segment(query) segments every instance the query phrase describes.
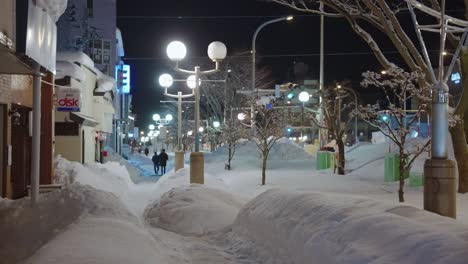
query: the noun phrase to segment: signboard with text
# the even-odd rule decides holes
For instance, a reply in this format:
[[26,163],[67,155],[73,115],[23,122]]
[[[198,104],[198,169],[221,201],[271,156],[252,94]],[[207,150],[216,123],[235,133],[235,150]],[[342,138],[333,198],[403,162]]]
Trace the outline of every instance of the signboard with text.
[[81,97],[80,99],[81,94],[79,89],[69,88],[58,88],[56,92],[56,110],[58,111],[69,112],[80,112],[81,102]]

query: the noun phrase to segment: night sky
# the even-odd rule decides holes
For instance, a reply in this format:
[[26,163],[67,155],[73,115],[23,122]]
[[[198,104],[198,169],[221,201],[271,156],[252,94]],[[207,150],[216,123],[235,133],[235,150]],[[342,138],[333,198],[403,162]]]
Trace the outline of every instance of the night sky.
[[[125,53],[124,61],[132,66],[132,82],[133,110],[137,115],[137,126],[146,127],[151,121],[151,116],[160,109],[159,100],[165,100],[157,81],[160,74],[167,73],[174,74],[173,65],[166,55],[166,45],[173,40],[180,40],[186,44],[188,52],[186,60],[203,58],[207,58],[206,50],[209,43],[216,40],[224,42],[228,49],[228,55],[251,50],[251,38],[256,28],[265,21],[281,16],[296,15],[293,21],[276,23],[265,27],[257,37],[257,54],[259,58],[259,67],[266,65],[271,67],[276,83],[283,83],[291,80],[291,72],[295,62],[303,62],[309,65],[312,78],[318,79],[319,71],[319,17],[314,15],[298,13],[279,5],[264,1],[246,0],[209,0],[197,1],[193,0],[151,1],[119,1],[117,6],[118,18],[117,25],[122,30]],[[362,71],[381,69],[367,45],[353,32],[344,19],[326,19],[325,32],[325,84],[335,81],[352,80],[357,87]],[[389,58],[398,63],[402,60],[396,55],[392,55],[394,48],[390,45],[381,45],[382,49],[389,52]],[[387,39],[383,36],[376,38],[381,43]],[[409,13],[402,20],[409,22]]]

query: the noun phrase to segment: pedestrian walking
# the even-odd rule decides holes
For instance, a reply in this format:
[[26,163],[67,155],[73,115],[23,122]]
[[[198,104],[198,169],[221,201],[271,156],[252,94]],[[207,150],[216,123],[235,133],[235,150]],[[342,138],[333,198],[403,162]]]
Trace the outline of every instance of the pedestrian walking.
[[149,153],[149,149],[146,147],[144,151],[144,152],[147,157]]
[[155,174],[157,175],[159,174],[160,162],[159,157],[157,153],[158,152],[154,152],[154,155],[152,156],[152,160],[154,167]]
[[166,168],[168,157],[167,152],[166,154],[165,149],[162,149],[160,154],[159,155],[159,162],[161,169],[161,175],[165,174],[166,172]]

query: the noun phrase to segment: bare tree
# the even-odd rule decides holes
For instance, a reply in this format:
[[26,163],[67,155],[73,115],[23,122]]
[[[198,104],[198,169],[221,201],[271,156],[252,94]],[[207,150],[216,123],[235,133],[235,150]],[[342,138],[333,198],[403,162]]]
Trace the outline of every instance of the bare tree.
[[[430,77],[431,66],[424,59],[421,51],[417,48],[413,39],[408,35],[407,30],[414,32],[414,28],[402,25],[401,19],[406,17],[399,15],[402,11],[406,11],[408,0],[402,1],[388,0],[268,0],[286,6],[298,11],[315,14],[320,14],[332,18],[344,18],[356,34],[361,37],[370,48],[383,68],[391,68],[392,64],[378,43],[376,36],[382,33],[388,38],[411,72],[418,71],[424,73],[424,80],[419,80],[421,86],[424,82],[433,83]],[[451,111],[460,117],[464,122],[460,122],[450,129],[452,138],[455,157],[457,162],[459,178],[458,191],[462,193],[468,192],[468,147],[468,129],[464,128],[468,121],[468,92],[464,91],[459,104]],[[419,0],[416,6],[427,6],[436,12],[441,10],[438,0]],[[459,38],[452,34],[448,34],[449,44],[455,46]],[[461,1],[446,1],[447,6],[461,4]],[[463,68],[463,75],[468,77],[468,68]],[[434,24],[440,23],[439,18],[431,14],[437,20]],[[456,18],[451,18],[449,22],[458,20]],[[466,10],[468,1],[464,0]],[[468,11],[464,15],[468,19]]]
[[247,130],[243,127],[244,126],[238,125],[236,126],[234,121],[231,119],[223,126],[222,131],[222,139],[228,152],[227,167],[228,170],[231,170],[231,163],[234,156],[239,145],[238,143],[240,139],[247,138],[248,136]]
[[[408,138],[414,127],[419,115],[426,110],[426,104],[420,104],[417,109],[409,113],[405,108],[406,101],[414,98],[418,98],[423,102],[430,102],[430,87],[425,85],[423,86],[418,85],[418,80],[422,77],[420,72],[405,72],[399,68],[393,67],[388,70],[386,74],[381,74],[369,71],[363,74],[364,79],[361,84],[364,87],[376,87],[380,89],[387,95],[395,95],[394,101],[387,96],[389,107],[383,112],[385,118],[382,118],[382,112],[379,113],[379,106],[361,106],[358,111],[354,113],[371,126],[378,129],[397,146],[398,150],[399,168],[399,185],[398,196],[400,202],[404,202],[404,193],[405,175],[408,175],[411,166],[418,156],[429,147],[430,139],[421,145],[417,144],[408,144]],[[396,123],[396,128],[391,124],[393,119]]]
[[255,105],[255,110],[256,114],[255,119],[255,133],[253,133],[251,140],[256,144],[262,156],[262,179],[261,184],[265,186],[266,180],[266,173],[268,157],[269,153],[272,148],[279,139],[284,136],[284,130],[286,126],[286,119],[284,111],[281,109],[268,109],[263,105]]
[[[354,102],[348,91],[349,87],[343,87],[339,86],[340,88],[333,86],[318,92],[322,99],[321,105],[319,106],[323,114],[325,123],[321,123],[316,119],[315,115],[310,115],[310,118],[314,124],[320,128],[325,129],[335,138],[338,149],[338,160],[336,161],[338,170],[338,174],[343,175],[345,174],[345,154],[344,147],[345,145],[343,139],[346,132],[348,131],[352,118],[349,114],[355,107]],[[350,84],[341,84],[345,86]]]

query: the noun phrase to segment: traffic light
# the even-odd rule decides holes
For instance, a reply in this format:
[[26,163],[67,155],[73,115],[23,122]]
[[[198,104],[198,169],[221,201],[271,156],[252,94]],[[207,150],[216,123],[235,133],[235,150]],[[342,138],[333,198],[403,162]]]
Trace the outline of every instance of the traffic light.
[[387,122],[389,121],[389,115],[387,113],[383,113],[385,114],[382,114],[380,118],[382,120],[380,121]]
[[286,132],[288,135],[292,133],[293,132],[293,128],[291,127],[287,127],[286,130]]
[[125,64],[121,64],[116,66],[116,78],[118,87],[122,90],[122,93],[129,93],[130,91],[130,65]]
[[295,95],[293,91],[292,91],[288,93],[287,96],[288,99],[293,99]]

